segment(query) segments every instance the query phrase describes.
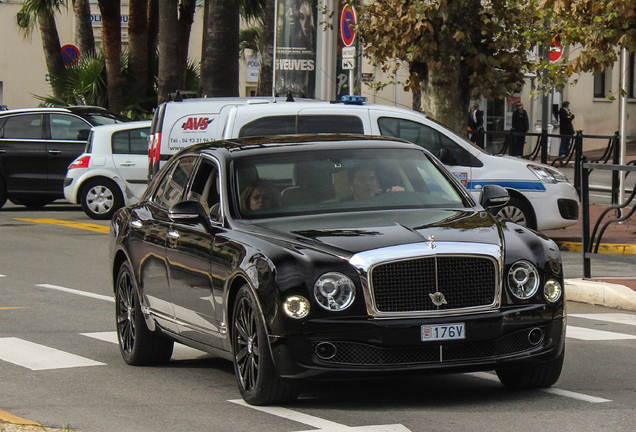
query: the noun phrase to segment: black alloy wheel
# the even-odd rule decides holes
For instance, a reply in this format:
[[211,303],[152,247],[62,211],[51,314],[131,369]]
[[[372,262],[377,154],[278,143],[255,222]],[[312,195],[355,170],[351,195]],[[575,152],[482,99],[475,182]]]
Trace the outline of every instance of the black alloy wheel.
[[239,291],[233,308],[232,329],[232,345],[234,356],[234,367],[240,392],[246,402],[253,405],[263,405],[287,403],[295,400],[299,393],[300,388],[296,385],[285,382],[276,373],[263,320],[254,295],[248,286],[244,285]]
[[120,268],[116,282],[115,299],[115,305],[117,332],[121,355],[126,363],[132,365],[150,365],[167,363],[171,357],[174,343],[170,340],[162,338],[148,329],[141,309],[136,285],[129,262],[124,262]]

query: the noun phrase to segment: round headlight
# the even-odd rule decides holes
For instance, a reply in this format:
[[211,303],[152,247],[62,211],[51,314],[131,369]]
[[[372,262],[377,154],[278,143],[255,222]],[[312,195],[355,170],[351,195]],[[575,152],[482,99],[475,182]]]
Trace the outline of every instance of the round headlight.
[[524,300],[533,296],[537,291],[539,284],[539,275],[535,266],[531,263],[527,261],[518,261],[512,265],[508,273],[508,283],[510,290],[515,297]]
[[544,294],[547,300],[552,303],[557,302],[560,298],[562,294],[562,287],[560,283],[553,279],[549,279],[546,283],[544,287]]
[[331,272],[324,274],[317,279],[314,286],[314,296],[319,305],[325,309],[335,311],[340,310],[344,310],[352,304],[355,297],[355,286],[351,279],[345,275],[340,273]]
[[283,304],[283,308],[285,312],[288,316],[292,318],[299,319],[306,317],[309,313],[310,308],[310,304],[308,300],[301,296],[289,296]]

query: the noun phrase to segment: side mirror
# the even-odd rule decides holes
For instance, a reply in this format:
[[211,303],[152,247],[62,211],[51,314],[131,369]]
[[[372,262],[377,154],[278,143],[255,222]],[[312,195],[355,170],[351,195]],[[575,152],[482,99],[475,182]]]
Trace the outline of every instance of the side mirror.
[[82,129],[78,131],[77,136],[77,140],[82,141],[87,141],[90,133],[90,129]]
[[195,200],[188,200],[186,201],[182,201],[175,204],[169,209],[168,216],[174,222],[189,225],[207,221],[208,217],[201,203]]
[[482,206],[487,210],[503,206],[509,201],[510,197],[508,191],[504,188],[498,185],[485,185],[481,193],[479,201]]

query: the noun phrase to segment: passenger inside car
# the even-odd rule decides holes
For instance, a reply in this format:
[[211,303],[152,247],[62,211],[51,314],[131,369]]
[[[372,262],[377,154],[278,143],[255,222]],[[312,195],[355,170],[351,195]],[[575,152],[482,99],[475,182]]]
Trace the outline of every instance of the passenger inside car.
[[258,211],[278,207],[278,197],[279,195],[270,184],[262,180],[258,180],[247,187],[241,194],[240,202],[242,211]]

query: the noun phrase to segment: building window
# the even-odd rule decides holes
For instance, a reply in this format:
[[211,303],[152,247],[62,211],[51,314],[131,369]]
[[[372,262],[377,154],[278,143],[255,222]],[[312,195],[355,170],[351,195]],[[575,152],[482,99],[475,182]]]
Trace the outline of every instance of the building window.
[[605,71],[594,73],[594,98],[605,98],[609,96],[611,92],[611,87],[612,67],[606,67]]

